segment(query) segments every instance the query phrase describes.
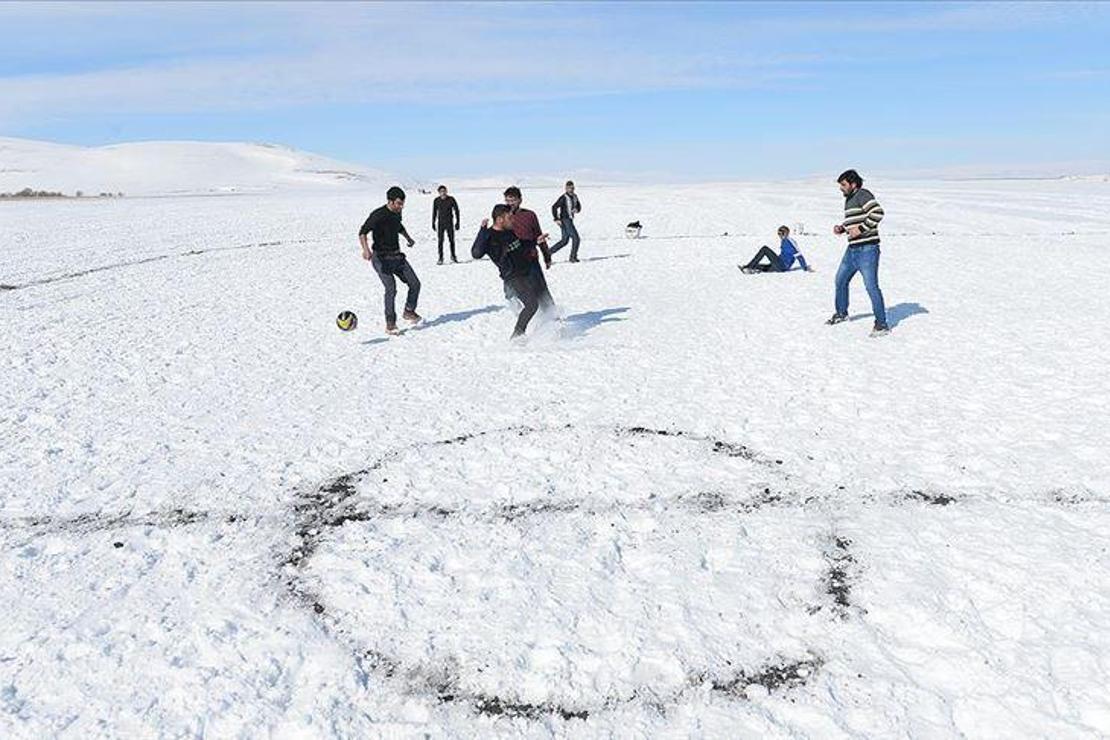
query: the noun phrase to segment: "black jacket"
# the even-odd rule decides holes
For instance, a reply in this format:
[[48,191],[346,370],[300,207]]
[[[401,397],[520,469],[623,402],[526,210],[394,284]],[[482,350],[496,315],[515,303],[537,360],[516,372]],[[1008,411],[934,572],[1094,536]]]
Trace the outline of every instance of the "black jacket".
[[[562,193],[552,206],[552,213],[553,217],[556,221],[560,221],[568,217],[566,203],[566,198],[568,194]],[[577,194],[571,194],[568,196],[572,199],[573,205],[573,212],[577,213],[581,212],[581,204]]]
[[438,221],[442,225],[450,225],[453,221],[455,229],[459,228],[460,213],[457,202],[454,197],[449,195],[442,199],[437,196],[433,201],[432,222],[432,227],[434,230]]
[[529,243],[520,239],[510,230],[499,231],[488,227],[482,227],[479,232],[471,249],[472,257],[476,260],[488,255],[491,261],[498,267],[500,276],[506,280],[529,272],[533,260],[528,258]]

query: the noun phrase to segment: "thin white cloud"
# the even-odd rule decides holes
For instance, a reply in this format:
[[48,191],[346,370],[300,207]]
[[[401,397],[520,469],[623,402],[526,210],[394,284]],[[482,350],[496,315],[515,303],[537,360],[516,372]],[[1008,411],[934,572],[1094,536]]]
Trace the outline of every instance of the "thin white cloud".
[[[710,53],[699,50],[644,48],[620,38],[599,44],[595,35],[581,41],[581,19],[548,25],[516,6],[346,6],[281,4],[264,7],[266,20],[256,31],[253,46],[273,49],[234,58],[212,55],[126,67],[54,74],[10,74],[0,78],[0,125],[103,111],[119,113],[162,113],[248,109],[316,103],[353,102],[474,104],[492,101],[522,101],[645,91],[715,87],[744,88],[803,78],[814,56]],[[121,8],[131,21],[151,11],[145,6]],[[226,21],[251,25],[239,7]],[[188,16],[195,31],[198,16]],[[104,31],[110,39],[118,32]]]
[[1074,81],[1105,80],[1110,79],[1110,67],[1090,67],[1092,68],[1068,69],[1045,73],[1036,77],[1036,79],[1047,80],[1070,80]]
[[[781,39],[812,33],[818,38],[904,32],[991,29],[1052,23],[1106,10],[1084,4],[994,3],[912,6],[861,3],[836,6],[843,12],[807,19],[798,5],[793,16],[719,23],[693,10],[680,15],[663,13],[673,25],[660,29],[659,6],[646,6],[647,14],[611,13],[613,6],[517,3],[501,4],[156,3],[0,4],[0,26],[7,29],[6,49],[0,49],[0,126],[14,127],[42,120],[110,112],[124,114],[229,111],[338,102],[477,104],[494,101],[528,101],[666,90],[747,88],[792,85],[826,70],[830,57],[795,51]],[[67,40],[82,53],[59,73],[41,49],[67,48]],[[10,64],[23,51],[42,66]]]
[[889,3],[862,1],[836,3],[836,15],[805,13],[807,8],[823,6],[810,2],[783,3],[773,6],[784,10],[783,14],[731,21],[699,21],[695,14],[691,14],[690,22],[695,25],[701,24],[704,32],[724,33],[751,39],[770,36],[785,39],[797,37],[846,34],[858,37],[861,43],[867,43],[867,34],[1004,32],[1080,23],[1110,17],[1110,4],[1102,2],[977,2]]

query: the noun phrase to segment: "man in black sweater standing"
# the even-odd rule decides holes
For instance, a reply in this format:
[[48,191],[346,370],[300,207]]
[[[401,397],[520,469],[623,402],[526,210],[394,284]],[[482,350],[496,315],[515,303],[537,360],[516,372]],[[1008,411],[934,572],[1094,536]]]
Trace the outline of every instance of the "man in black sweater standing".
[[569,239],[572,245],[569,262],[578,263],[578,252],[580,237],[574,222],[575,217],[581,210],[581,203],[575,192],[575,186],[573,181],[566,181],[564,194],[559,197],[552,206],[552,217],[560,226],[562,232],[561,239],[551,247],[550,252],[554,254],[566,245]]
[[460,213],[456,199],[447,194],[447,187],[441,184],[438,188],[438,197],[433,201],[432,220],[432,228],[437,232],[438,244],[438,264],[442,265],[444,261],[443,246],[445,233],[449,239],[451,258],[452,262],[457,263],[455,247],[455,231],[460,227]]
[[[396,283],[397,277],[409,287],[403,317],[412,324],[418,323],[421,319],[416,310],[421,284],[413,269],[400,249],[398,236],[402,235],[406,238],[408,247],[413,247],[415,243],[403,226],[401,214],[405,201],[405,192],[399,187],[393,186],[387,192],[387,203],[371,212],[359,231],[359,238],[363,259],[370,261],[385,288],[384,303],[387,334],[399,334],[396,323],[395,300],[397,290]],[[368,239],[368,234],[373,236],[372,243]]]

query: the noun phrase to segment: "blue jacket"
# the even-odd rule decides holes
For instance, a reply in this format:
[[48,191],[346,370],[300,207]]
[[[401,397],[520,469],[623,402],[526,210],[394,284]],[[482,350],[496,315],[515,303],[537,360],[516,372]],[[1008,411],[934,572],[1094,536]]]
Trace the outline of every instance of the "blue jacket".
[[796,258],[803,271],[808,269],[804,256],[799,252],[796,244],[791,237],[786,237],[781,240],[780,249],[780,258],[784,266],[784,270],[791,270]]

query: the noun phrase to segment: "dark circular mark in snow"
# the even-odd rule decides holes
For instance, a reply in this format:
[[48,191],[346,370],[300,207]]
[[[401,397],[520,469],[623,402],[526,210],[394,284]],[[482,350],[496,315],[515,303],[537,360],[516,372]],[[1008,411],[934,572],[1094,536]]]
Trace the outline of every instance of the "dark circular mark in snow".
[[[808,682],[823,665],[820,656],[810,653],[797,657],[777,656],[758,666],[734,668],[723,676],[715,670],[690,671],[684,688],[665,698],[650,690],[630,696],[610,696],[589,705],[570,706],[553,702],[533,703],[465,688],[450,666],[409,665],[402,659],[362,645],[327,608],[322,597],[305,576],[305,568],[329,533],[348,523],[428,517],[438,519],[475,514],[464,506],[384,503],[359,495],[358,485],[403,455],[418,450],[459,445],[491,435],[524,435],[575,430],[572,424],[558,427],[516,427],[478,432],[399,448],[385,454],[364,469],[340,475],[298,495],[295,501],[295,544],[282,558],[290,593],[329,631],[349,644],[366,667],[381,676],[401,683],[406,690],[445,704],[466,704],[475,714],[533,719],[555,716],[566,720],[583,718],[636,700],[677,702],[686,691],[701,687],[735,698],[745,698],[750,687],[760,686],[769,691],[796,689]],[[767,471],[784,486],[779,492],[766,485],[739,501],[716,491],[697,491],[662,502],[662,506],[679,508],[697,514],[746,514],[767,506],[801,506],[813,499],[796,497],[784,488],[789,477],[782,469],[782,461],[767,457],[745,445],[683,431],[632,426],[607,428],[618,437],[670,437],[705,446],[712,454],[743,459]],[[634,503],[611,502],[598,505],[582,499],[486,505],[478,516],[488,521],[514,521],[542,515],[622,513],[639,507]],[[830,535],[831,547],[824,555],[828,568],[822,589],[835,613],[845,618],[849,606],[854,562],[849,540]],[[375,483],[389,482],[385,476]]]

